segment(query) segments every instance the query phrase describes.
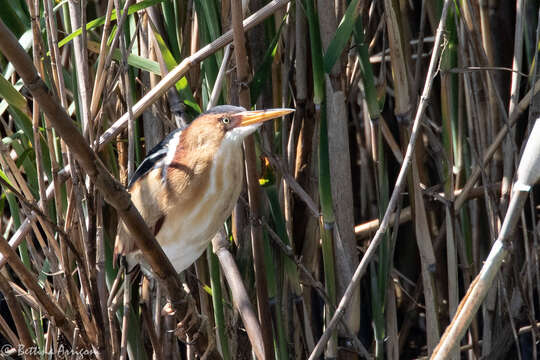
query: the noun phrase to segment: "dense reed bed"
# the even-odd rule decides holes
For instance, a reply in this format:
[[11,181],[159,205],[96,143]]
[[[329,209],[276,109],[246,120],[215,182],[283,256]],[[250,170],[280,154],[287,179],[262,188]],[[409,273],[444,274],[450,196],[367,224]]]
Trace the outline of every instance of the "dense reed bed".
[[[90,1],[14,0],[0,2],[0,187],[0,355],[14,358],[181,359],[321,359],[412,359],[430,357],[441,359],[538,359],[540,276],[537,189],[540,127],[532,129],[540,113],[538,57],[540,30],[538,0],[501,1],[231,0],[114,0]],[[203,256],[179,277],[131,202],[124,186],[147,153],[172,130],[190,123],[198,114],[218,104],[239,105],[249,109],[292,107],[296,113],[269,123],[244,143],[246,172],[244,190],[234,211]],[[156,275],[151,280],[113,265],[112,250],[119,220],[125,221]]]

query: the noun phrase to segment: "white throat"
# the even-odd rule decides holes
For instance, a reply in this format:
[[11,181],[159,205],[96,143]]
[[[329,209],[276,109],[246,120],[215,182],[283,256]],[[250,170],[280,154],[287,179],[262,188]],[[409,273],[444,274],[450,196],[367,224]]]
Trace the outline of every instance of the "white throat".
[[237,143],[241,143],[243,140],[245,138],[256,131],[260,126],[262,124],[258,123],[260,124],[255,124],[239,127],[237,127],[227,132],[225,135],[224,141],[229,141]]

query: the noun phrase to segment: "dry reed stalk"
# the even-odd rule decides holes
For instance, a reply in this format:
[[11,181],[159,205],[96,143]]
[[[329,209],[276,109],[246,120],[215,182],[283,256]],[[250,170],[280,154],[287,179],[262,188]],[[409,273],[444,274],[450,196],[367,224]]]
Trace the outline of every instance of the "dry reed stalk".
[[221,230],[212,240],[213,251],[217,256],[220,262],[223,273],[231,290],[231,294],[235,307],[239,312],[245,327],[256,357],[259,359],[265,359],[265,353],[263,337],[259,321],[251,303],[240,273],[232,255],[228,249],[228,243],[224,234]]
[[[326,110],[326,116],[328,124],[328,148],[330,159],[331,186],[333,205],[335,213],[337,226],[335,231],[338,236],[334,236],[334,248],[336,271],[337,295],[341,297],[352,276],[353,270],[358,264],[359,260],[356,250],[356,244],[354,234],[352,230],[354,226],[354,219],[353,188],[352,183],[347,111],[344,93],[342,87],[343,77],[340,70],[342,60],[338,58],[326,78],[326,84],[325,88],[327,105]],[[319,17],[322,45],[326,52],[336,32],[337,24],[335,4],[329,1],[318,1],[318,12],[325,15]],[[346,321],[350,329],[356,333],[360,326],[360,292],[357,291],[347,312]],[[347,356],[346,352],[341,356]]]
[[78,95],[80,107],[82,130],[85,138],[93,142],[92,125],[90,115],[90,103],[91,99],[90,88],[90,80],[88,70],[89,69],[87,48],[86,11],[85,1],[77,1],[72,0],[68,1],[71,26],[74,29],[82,28],[81,36],[75,37],[74,42],[75,68],[77,73]]
[[[32,19],[33,47],[33,62],[42,77],[44,70],[41,61],[42,47],[40,35],[41,31],[38,20],[39,5],[38,1],[29,1],[29,11],[33,20]],[[45,191],[43,159],[41,146],[35,146],[34,150],[36,161],[36,169],[38,184],[38,189],[40,197],[39,204],[42,211],[45,207]],[[39,136],[40,119],[39,104],[34,102],[32,105],[32,125],[34,144],[40,144],[40,134]]]
[[427,340],[428,354],[432,353],[440,338],[440,327],[438,319],[437,302],[434,271],[437,265],[435,254],[433,247],[431,235],[429,228],[427,214],[423,198],[421,192],[417,161],[413,157],[412,164],[412,185],[414,193],[414,220],[416,240],[420,256],[422,279],[424,294],[424,298],[426,309],[426,336]]
[[[26,324],[21,307],[13,291],[9,285],[7,278],[0,274],[0,290],[4,296],[16,327],[19,341],[24,348],[22,352],[18,350],[18,355],[21,353],[28,353],[24,358],[34,359],[38,358],[32,350],[35,346]],[[18,345],[16,349],[19,349]]]
[[214,86],[212,90],[211,96],[208,102],[207,109],[208,110],[216,105],[217,101],[222,89],[223,81],[224,80],[227,67],[230,58],[231,52],[231,46],[229,43],[225,48],[223,59],[221,64],[219,70]]
[[412,127],[410,140],[408,145],[403,164],[400,171],[384,216],[378,231],[356,270],[352,280],[345,292],[331,321],[323,334],[319,340],[316,347],[310,355],[310,359],[316,359],[321,353],[324,346],[330,337],[332,330],[336,327],[339,320],[344,314],[344,311],[352,298],[353,292],[358,285],[361,277],[365,271],[369,262],[374,255],[375,251],[388,227],[389,219],[397,204],[402,189],[405,184],[406,175],[413,155],[415,143],[418,136],[418,132],[419,126],[427,105],[427,100],[431,91],[435,74],[435,70],[441,50],[441,43],[443,30],[445,25],[446,17],[450,1],[445,0],[438,28],[433,51],[421,98]]
[[[500,146],[509,131],[509,127],[504,126],[499,131],[490,145],[485,150],[480,163],[475,167],[464,186],[461,194],[456,198],[455,205],[456,210],[460,209],[464,204],[467,194],[473,187],[478,180],[482,169],[487,166],[492,157]],[[540,90],[540,79],[535,84],[533,89],[529,90],[519,103],[513,112],[509,116],[508,124],[510,127],[514,126],[520,117],[520,116],[529,106],[534,95],[536,95]]]
[[0,315],[0,332],[4,338],[8,340],[14,347],[18,347],[20,345],[19,338],[16,333],[12,330],[10,326],[4,317]]
[[125,271],[124,281],[123,304],[123,311],[121,332],[120,349],[120,360],[127,360],[127,344],[128,334],[129,316],[131,308],[131,288],[131,276],[128,271]]
[[[70,148],[82,167],[102,193],[105,200],[114,207],[133,235],[138,248],[141,249],[158,278],[166,284],[173,302],[178,310],[178,315],[183,317],[187,310],[181,299],[182,290],[177,281],[177,275],[168,259],[130,200],[129,195],[123,188],[110,174],[74,126],[70,118],[65,111],[57,102],[53,100],[46,86],[36,72],[31,61],[9,29],[0,21],[0,30],[6,35],[0,38],[0,50],[12,63],[30,91],[47,116],[51,119],[51,123]],[[206,351],[207,338],[205,334],[199,334],[199,340],[196,345],[201,355]],[[218,358],[219,354],[214,351],[208,356]],[[199,327],[195,326],[190,331],[195,331]],[[202,321],[198,318],[198,322]]]
[[[508,116],[510,117],[519,102],[519,91],[521,80],[520,73],[523,56],[523,43],[524,15],[523,10],[524,4],[524,0],[518,0],[516,3],[516,21],[514,35],[514,46],[512,68],[510,95],[508,107]],[[506,139],[503,145],[503,175],[501,187],[501,201],[505,209],[507,207],[510,195],[511,180],[514,169],[515,154],[512,150],[510,139]],[[511,131],[512,137],[513,137],[515,131]]]
[[75,327],[72,320],[68,319],[58,304],[53,301],[49,294],[46,293],[38,284],[37,277],[27,269],[13,249],[11,249],[7,240],[0,236],[0,252],[2,252],[7,259],[9,264],[23,283],[35,296],[38,302],[58,328],[61,329],[64,334],[70,338]]
[[[250,223],[251,238],[254,262],[257,298],[257,305],[260,324],[271,324],[271,315],[268,298],[268,291],[265,266],[264,261],[264,252],[262,230],[261,224],[258,223],[260,216],[261,200],[256,167],[255,146],[253,134],[244,140],[244,145],[246,180],[247,184],[250,214],[250,218],[255,219]],[[235,56],[237,80],[239,84],[239,104],[248,110],[251,104],[249,90],[247,84],[249,80],[249,67],[247,54],[245,44],[245,36],[242,22],[243,18],[242,4],[240,0],[231,0],[232,27]],[[274,358],[274,354],[272,328],[268,326],[261,327],[265,359],[270,359]]]
[[106,245],[105,236],[105,225],[103,217],[103,201],[100,194],[96,190],[94,199],[95,203],[94,207],[96,210],[96,260],[95,264],[96,270],[96,282],[98,294],[98,303],[100,307],[99,309],[101,317],[103,338],[104,342],[97,345],[100,353],[103,353],[105,358],[110,357],[111,340],[110,327],[107,307],[108,293],[106,278],[106,258],[105,249]]
[[[127,57],[128,55],[124,36],[119,36],[119,45],[122,56],[122,60],[120,66],[120,71],[122,74],[121,81],[125,102],[126,102],[128,118],[127,134],[128,138],[128,151],[127,174],[128,179],[132,178],[133,173],[135,170],[135,139],[134,118],[132,109],[133,105],[133,97],[131,93],[131,87],[129,83],[129,77],[127,63]],[[118,0],[115,1],[116,14],[120,13],[120,5]],[[117,34],[121,34],[125,31],[120,25],[117,29]],[[132,2],[127,0],[124,6],[127,7]]]
[[453,351],[457,346],[471,322],[473,317],[491,288],[495,277],[498,273],[504,259],[509,252],[511,244],[511,236],[515,227],[521,218],[521,212],[532,186],[540,179],[540,165],[539,160],[540,144],[537,140],[540,135],[540,118],[535,123],[521,158],[515,181],[513,187],[510,205],[499,234],[480,272],[471,284],[460,304],[458,311],[443,336],[433,355],[433,359],[444,359],[448,357],[448,353]]
[[[103,90],[108,72],[108,63],[106,63],[107,56],[100,56],[98,60],[92,93],[92,96],[90,106],[91,119],[93,120],[96,116],[98,112],[99,100]],[[102,33],[99,52],[101,54],[105,54],[107,51],[107,39],[109,35],[111,27],[111,16],[113,8],[114,0],[108,0],[105,15],[105,22]],[[120,20],[118,25],[122,25],[122,20]]]

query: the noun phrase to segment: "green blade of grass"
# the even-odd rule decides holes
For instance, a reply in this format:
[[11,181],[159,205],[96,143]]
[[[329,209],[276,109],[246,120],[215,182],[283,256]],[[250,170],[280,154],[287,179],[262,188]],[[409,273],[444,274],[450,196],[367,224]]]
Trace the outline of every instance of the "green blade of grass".
[[[202,112],[200,107],[196,102],[194,98],[190,88],[186,77],[184,76],[177,82],[176,82],[175,86],[180,95],[183,102],[194,110],[198,113]],[[165,63],[168,69],[171,70],[178,65],[173,55],[167,46],[164,40],[157,30],[153,24],[151,24],[154,35],[158,44],[163,57]]]
[[24,9],[18,1],[8,0],[0,0],[0,5],[2,10],[0,12],[0,18],[18,38],[20,36],[30,27],[30,17],[26,7]]
[[0,97],[4,99],[0,105],[0,115],[4,112],[7,107],[4,102],[14,107],[23,113],[27,113],[28,109],[26,99],[21,95],[19,91],[23,86],[22,82],[18,82],[15,86],[13,85],[7,80],[2,76],[0,76]]
[[217,332],[217,336],[221,349],[223,360],[230,360],[231,358],[227,336],[226,331],[226,324],[224,314],[224,304],[222,296],[222,289],[221,287],[219,261],[217,256],[213,252],[211,243],[206,252],[207,253],[208,261],[210,268],[210,278],[212,293],[211,293],[214,312],[214,316]]
[[[213,0],[207,1],[197,0],[194,1],[195,9],[199,23],[199,32],[201,41],[201,45],[205,45],[217,39],[221,34],[221,20],[214,1]],[[219,65],[222,61],[222,52],[220,50],[202,62],[202,68],[201,77],[203,78],[202,91],[202,102],[203,108],[206,108],[219,71]],[[218,98],[218,103],[222,102]]]
[[[321,236],[325,284],[330,303],[326,308],[328,319],[333,318],[333,311],[336,301],[336,280],[334,263],[333,242],[333,229],[335,221],[331,188],[328,140],[328,134],[326,114],[325,75],[323,64],[323,54],[320,34],[318,13],[315,11],[314,0],[305,0],[311,48],[313,85],[314,94],[313,98],[316,108],[316,113],[319,118],[318,170],[319,174],[318,185],[322,216],[320,223],[320,232]],[[333,331],[331,338],[327,346],[327,356],[332,357],[337,356],[337,332]]]
[[[152,6],[162,2],[165,0],[144,0],[140,2],[133,5],[128,8],[128,15],[134,14],[134,13]],[[58,46],[59,48],[65,45],[71,41],[76,37],[82,35],[82,30],[83,29],[79,28],[68,35],[58,42]],[[86,26],[87,32],[97,27],[104,25],[105,21],[105,16],[102,16],[91,21],[87,22]],[[117,18],[116,10],[113,10],[111,16],[111,21],[116,20]]]
[[273,60],[277,51],[278,41],[285,22],[286,16],[282,20],[282,21],[278,30],[274,36],[273,36],[272,40],[263,57],[262,63],[254,74],[253,78],[250,84],[250,96],[252,105],[256,105],[255,104],[260,95],[264,85],[271,77],[271,68]]
[[337,60],[340,56],[350,38],[353,31],[357,16],[355,13],[359,0],[352,0],[349,4],[345,13],[337,29],[335,34],[328,47],[324,56],[324,69],[326,73],[329,73]]
[[161,4],[165,28],[167,34],[169,47],[172,54],[177,61],[180,61],[181,57],[180,49],[177,40],[177,29],[176,16],[174,8],[173,2],[169,1],[165,1]]
[[382,106],[377,99],[377,96],[375,84],[375,80],[372,66],[369,60],[368,48],[365,42],[364,35],[364,30],[361,16],[359,16],[355,22],[354,35],[355,43],[358,54],[361,73],[364,86],[365,97],[371,120],[376,120],[379,118]]
[[306,15],[308,20],[312,58],[314,96],[313,100],[315,104],[320,106],[324,99],[325,94],[324,85],[324,72],[322,52],[322,47],[320,35],[319,23],[317,14],[316,14],[312,0],[305,0]]

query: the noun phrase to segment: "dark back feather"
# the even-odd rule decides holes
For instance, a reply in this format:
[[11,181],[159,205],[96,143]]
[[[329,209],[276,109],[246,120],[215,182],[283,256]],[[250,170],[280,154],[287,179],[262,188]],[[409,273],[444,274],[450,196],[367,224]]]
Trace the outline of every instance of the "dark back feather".
[[184,128],[179,128],[172,132],[153,148],[150,151],[133,174],[128,183],[128,190],[135,182],[135,181],[141,178],[147,174],[153,169],[157,166],[159,166],[159,162],[166,156],[169,149],[169,145],[172,139],[176,133],[181,132]]

